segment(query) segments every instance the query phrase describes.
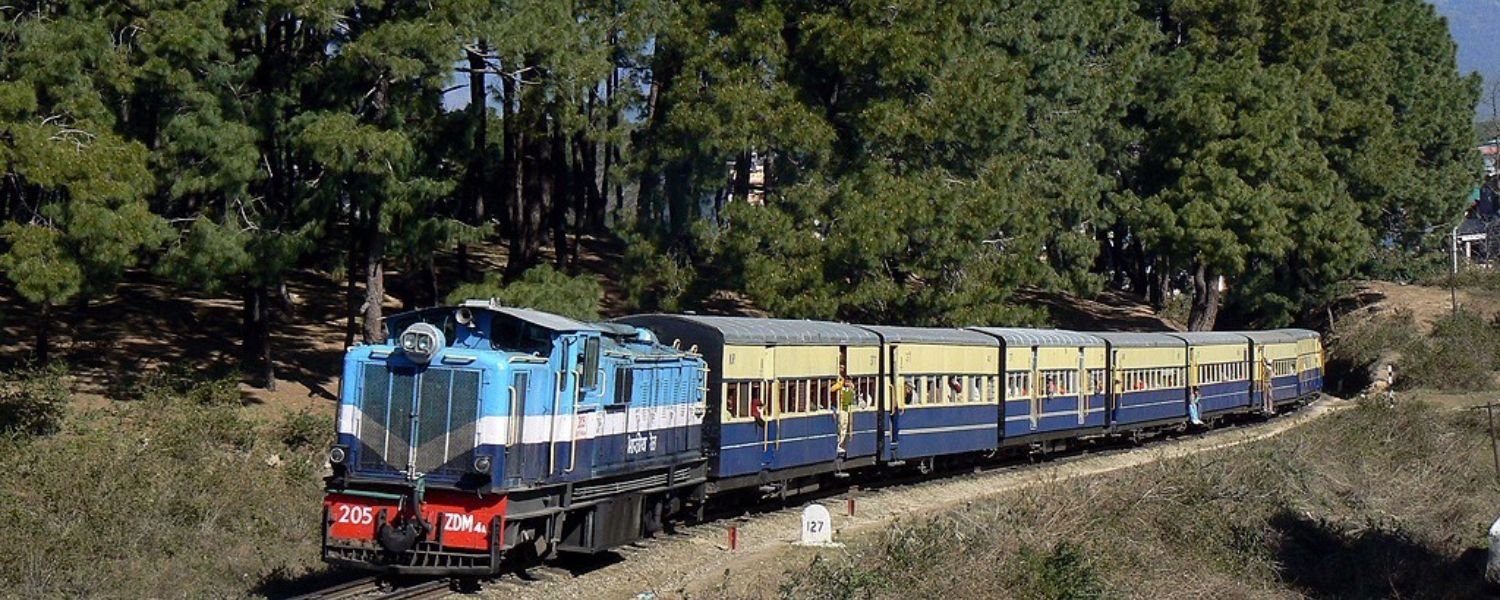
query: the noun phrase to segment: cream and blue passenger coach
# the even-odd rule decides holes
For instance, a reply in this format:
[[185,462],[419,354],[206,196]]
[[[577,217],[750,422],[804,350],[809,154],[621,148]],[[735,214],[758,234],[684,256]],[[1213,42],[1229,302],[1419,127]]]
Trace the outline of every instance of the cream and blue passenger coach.
[[[867,329],[840,323],[775,319],[658,314],[627,317],[618,321],[653,330],[663,342],[697,348],[709,366],[710,409],[705,422],[705,442],[709,444],[709,468],[715,479],[713,490],[763,486],[767,480],[805,477],[871,465],[875,460],[878,431],[880,338]],[[834,390],[841,373],[854,391],[854,402],[848,407],[844,426],[839,419],[841,390]]]
[[999,339],[1002,345],[1003,408],[1003,443],[1011,445],[1100,432],[1107,426],[1107,403],[1105,378],[1106,356],[1104,340],[1091,334],[1059,330],[981,327],[972,329]]
[[969,452],[994,449],[998,442],[997,412],[995,408],[999,395],[1000,346],[995,338],[978,332],[959,329],[880,326],[861,326],[881,337],[885,370],[884,382],[891,409],[883,422],[881,460],[896,461],[960,452]]

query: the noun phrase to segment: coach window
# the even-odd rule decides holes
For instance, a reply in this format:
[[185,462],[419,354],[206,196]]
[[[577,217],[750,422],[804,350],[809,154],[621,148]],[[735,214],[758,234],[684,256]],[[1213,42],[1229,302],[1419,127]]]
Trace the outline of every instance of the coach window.
[[735,383],[725,383],[725,406],[726,414],[731,418],[737,418],[741,416],[739,404],[740,393],[739,385]]

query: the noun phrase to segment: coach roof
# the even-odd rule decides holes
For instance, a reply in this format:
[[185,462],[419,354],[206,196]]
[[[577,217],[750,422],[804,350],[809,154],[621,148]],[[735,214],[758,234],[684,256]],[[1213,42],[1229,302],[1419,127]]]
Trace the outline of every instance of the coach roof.
[[865,329],[842,323],[819,321],[740,317],[653,314],[624,317],[616,321],[650,328],[655,323],[666,321],[697,326],[714,330],[721,335],[725,344],[744,345],[826,345],[871,346],[877,345],[881,342],[877,335]]
[[1159,348],[1180,348],[1185,347],[1186,341],[1166,333],[1109,332],[1096,334],[1109,343],[1112,347]]
[[1019,328],[973,327],[971,330],[1002,339],[1008,345],[1051,347],[1095,347],[1104,345],[1104,340],[1092,334],[1066,330]]
[[912,343],[977,346],[999,347],[999,342],[993,337],[973,331],[961,329],[868,325],[859,326],[876,333],[887,343]]
[[1231,332],[1204,331],[1196,332],[1173,332],[1168,335],[1182,339],[1192,344],[1219,345],[1247,345],[1249,340],[1243,334]]
[[1273,330],[1269,331],[1253,331],[1237,332],[1259,344],[1274,343],[1295,343],[1298,338],[1285,330]]

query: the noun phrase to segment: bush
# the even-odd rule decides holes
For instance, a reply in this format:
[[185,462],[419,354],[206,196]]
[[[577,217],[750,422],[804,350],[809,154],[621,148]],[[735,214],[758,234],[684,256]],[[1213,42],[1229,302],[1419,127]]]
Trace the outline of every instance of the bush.
[[1404,376],[1398,369],[1398,384],[1404,388],[1427,387],[1446,390],[1473,391],[1488,389],[1493,384],[1496,369],[1500,367],[1500,324],[1488,322],[1473,312],[1461,310],[1455,314],[1445,316],[1435,321],[1432,333],[1425,339],[1421,340],[1408,351]]
[[275,435],[288,449],[297,450],[312,448],[319,448],[334,438],[336,434],[333,424],[326,415],[317,415],[306,409],[285,416],[275,429]]
[[507,306],[531,308],[585,321],[599,319],[598,306],[603,297],[603,288],[596,279],[587,275],[572,277],[557,271],[549,265],[543,264],[527,270],[519,280],[506,284],[498,275],[488,274],[483,282],[461,285],[448,296],[448,302],[454,304],[470,299],[495,299]]
[[66,383],[66,370],[60,365],[55,363],[46,367],[27,367],[9,372],[0,372],[0,436],[44,436],[56,432],[60,426],[70,393]]
[[1065,541],[1058,544],[1049,552],[1039,552],[1029,547],[1023,547],[1018,556],[1021,574],[1016,583],[1023,596],[1040,600],[1086,600],[1103,597],[1104,589],[1093,564],[1089,561],[1080,547],[1072,542]]
[[1447,254],[1439,250],[1419,252],[1408,251],[1397,248],[1375,248],[1368,256],[1362,270],[1365,275],[1372,279],[1405,283],[1416,281],[1423,282],[1443,278],[1442,285],[1448,285],[1446,280],[1450,260]]

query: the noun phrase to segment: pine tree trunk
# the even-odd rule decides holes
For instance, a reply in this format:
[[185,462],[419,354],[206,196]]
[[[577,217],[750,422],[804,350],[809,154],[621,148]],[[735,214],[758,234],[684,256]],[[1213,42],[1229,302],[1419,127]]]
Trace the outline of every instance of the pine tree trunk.
[[519,164],[516,113],[514,109],[515,95],[515,82],[509,76],[501,76],[502,132],[502,153],[499,176],[500,194],[499,216],[501,233],[508,236],[514,236],[515,224],[514,215],[517,207],[518,171]]
[[1127,269],[1127,274],[1133,292],[1143,299],[1149,298],[1149,280],[1147,270],[1148,263],[1143,249],[1139,240],[1135,240],[1129,246],[1129,259]]
[[[469,168],[466,175],[465,206],[461,206],[459,218],[462,222],[476,226],[483,223],[486,215],[487,195],[485,191],[488,179],[488,160],[487,123],[488,113],[485,74],[487,67],[484,42],[479,42],[476,47],[467,51],[469,70],[470,103],[469,108],[470,124],[473,129],[472,143]],[[468,280],[470,273],[469,255],[467,244],[459,243],[456,249],[458,275],[461,280]]]
[[699,212],[697,198],[693,193],[691,182],[692,178],[692,170],[690,164],[685,161],[675,161],[670,163],[665,171],[665,188],[669,213],[668,218],[671,245],[682,249],[687,245],[692,222]]
[[750,171],[752,167],[751,151],[745,150],[740,153],[736,159],[733,183],[733,192],[734,200],[742,203],[748,202],[750,190]]
[[244,290],[243,305],[242,359],[247,367],[258,370],[264,389],[271,391],[276,390],[276,383],[270,336],[271,327],[270,323],[266,287],[258,284],[247,284]]
[[346,237],[346,300],[345,307],[346,321],[344,346],[346,350],[354,344],[357,327],[357,320],[359,311],[357,282],[360,276],[360,260],[358,254],[358,243],[361,227],[357,206],[354,200],[350,199],[345,233]]
[[365,258],[364,270],[365,282],[365,300],[363,313],[364,341],[367,345],[384,342],[384,336],[382,305],[385,294],[384,267],[386,236],[381,227],[381,201],[377,199],[371,206],[366,217],[364,236]]
[[[542,108],[540,105],[532,107],[519,106],[516,113],[529,112],[529,131],[517,134],[520,149],[519,164],[521,184],[521,197],[517,205],[509,247],[510,251],[505,273],[506,281],[514,281],[532,266],[536,264],[546,203],[551,194],[552,179],[546,169],[550,152],[547,133],[547,120]],[[540,61],[538,57],[528,56],[526,60],[528,67],[536,67]],[[536,102],[540,97],[530,99]]]
[[50,361],[50,331],[53,318],[51,303],[45,301],[40,304],[37,316],[34,321],[35,329],[35,339],[34,343],[36,362],[41,365],[47,365]]
[[1220,297],[1221,293],[1218,284],[1218,274],[1200,263],[1194,271],[1193,280],[1194,294],[1188,321],[1188,327],[1190,331],[1210,331],[1214,328],[1220,306]]
[[1151,261],[1150,277],[1148,299],[1153,309],[1159,312],[1165,308],[1167,296],[1170,292],[1170,284],[1169,273],[1170,265],[1168,260],[1164,258],[1156,258]]
[[567,237],[567,212],[573,196],[568,180],[569,166],[567,156],[565,137],[555,124],[551,137],[551,150],[549,164],[551,186],[549,223],[551,227],[556,266],[560,272],[566,270],[569,260],[569,243]]

